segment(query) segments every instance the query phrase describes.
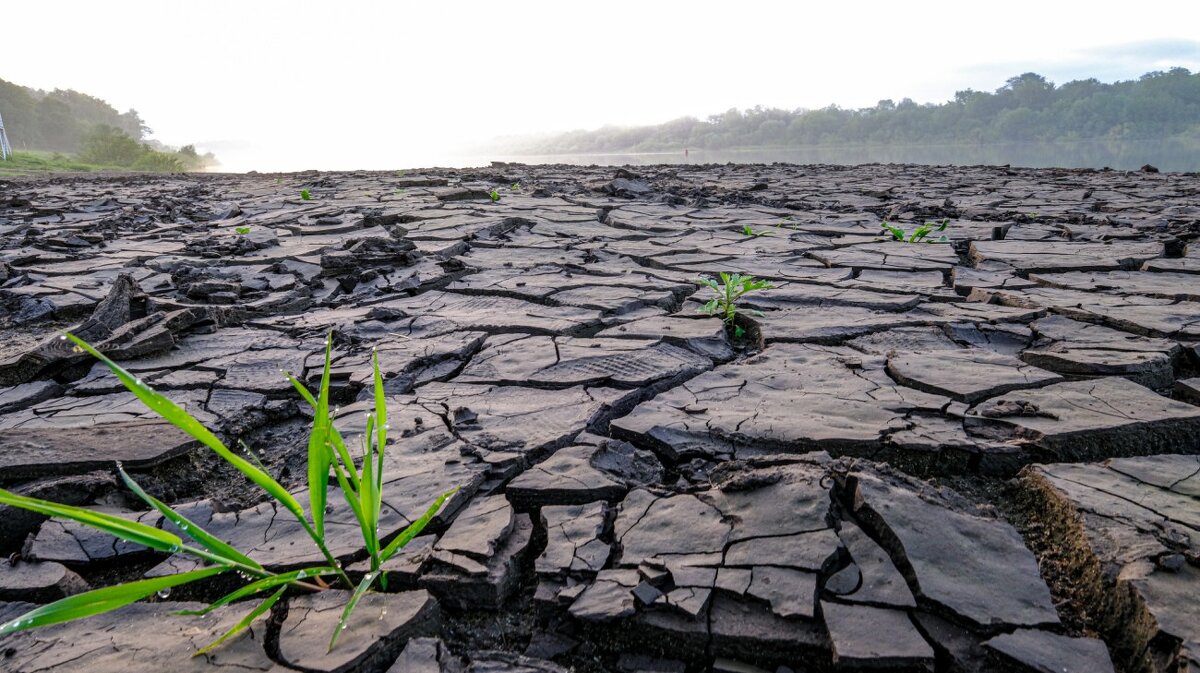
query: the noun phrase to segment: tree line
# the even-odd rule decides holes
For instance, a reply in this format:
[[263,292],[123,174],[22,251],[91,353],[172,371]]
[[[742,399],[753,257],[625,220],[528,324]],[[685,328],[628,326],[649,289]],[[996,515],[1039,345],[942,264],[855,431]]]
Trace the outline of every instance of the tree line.
[[967,90],[957,92],[952,100],[938,104],[919,104],[906,97],[903,101],[882,100],[872,107],[846,110],[835,105],[815,110],[788,110],[758,107],[746,110],[731,109],[703,120],[688,116],[659,125],[631,128],[606,127],[593,131],[576,131],[522,145],[521,151],[533,154],[678,151],[685,149],[728,149],[754,147],[792,147],[836,145],[966,144],[1184,138],[1200,141],[1200,74],[1181,68],[1148,73],[1135,80],[1106,83],[1093,79],[1072,81],[1060,86],[1033,72],[1013,77],[994,92]]
[[57,89],[47,92],[26,87],[0,79],[0,112],[10,141],[15,150],[35,150],[76,155],[83,163],[128,168],[135,170],[168,171],[195,170],[218,163],[211,153],[199,154],[192,144],[176,149],[147,138],[152,132],[134,108],[122,113],[100,98],[69,89]]

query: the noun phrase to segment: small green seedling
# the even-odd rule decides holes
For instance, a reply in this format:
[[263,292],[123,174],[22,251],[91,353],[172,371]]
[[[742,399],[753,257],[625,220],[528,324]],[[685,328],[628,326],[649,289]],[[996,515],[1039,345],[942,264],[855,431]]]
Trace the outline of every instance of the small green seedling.
[[906,234],[904,229],[885,220],[880,224],[881,228],[886,229],[892,236],[892,240],[907,243],[944,243],[949,242],[948,236],[944,234],[936,239],[928,239],[929,234],[944,232],[949,225],[949,219],[945,218],[939,223],[927,222],[917,228],[910,234]]
[[302,189],[300,193],[301,199],[306,201],[311,199],[311,192],[307,189]]
[[[239,456],[184,409],[155,391],[77,336],[67,333],[60,338],[71,341],[79,352],[87,352],[108,367],[121,383],[150,409],[218,455],[276,500],[281,517],[285,509],[310,537],[324,562],[289,572],[274,572],[148,493],[117,463],[116,472],[127,488],[173,525],[159,527],[96,510],[27,497],[0,488],[0,504],[72,521],[165,554],[184,554],[207,564],[196,570],[118,584],[80,593],[36,607],[0,625],[0,636],[108,612],[178,586],[224,573],[235,574],[248,582],[203,609],[181,613],[203,616],[220,607],[269,591],[270,595],[221,637],[194,653],[201,656],[243,630],[267,611],[291,588],[315,593],[337,585],[352,592],[332,633],[328,648],[332,650],[359,600],[378,582],[386,591],[384,564],[426,527],[457,488],[440,495],[429,508],[389,542],[384,543],[388,531],[380,529],[388,423],[386,397],[378,357],[372,354],[374,406],[367,418],[361,458],[357,461],[349,452],[330,410],[331,335],[326,337],[324,369],[316,397],[294,376],[285,377],[315,412],[308,441],[307,488],[308,507],[271,476],[250,452],[253,462]],[[331,473],[360,529],[370,568],[356,584],[329,549],[325,518]]]
[[282,185],[282,179],[280,178],[276,178],[275,183],[277,185]]
[[514,182],[511,187],[511,191],[520,191],[522,187],[520,183],[518,182]]
[[500,199],[500,195],[497,189],[493,189],[489,195],[493,202],[498,202]]
[[249,234],[252,228],[249,227],[236,227],[235,230],[236,233],[242,235]]
[[743,234],[749,237],[755,237],[768,236],[772,235],[770,231],[765,231],[755,232],[750,225],[744,225],[742,231]]
[[[751,292],[770,289],[774,287],[769,281],[754,278],[750,276],[720,272],[720,283],[713,279],[701,277],[695,282],[710,289],[717,295],[701,307],[697,312],[720,317],[729,329],[733,329],[735,338],[744,337],[744,330],[736,324],[737,302],[743,296]],[[756,315],[762,315],[757,311],[751,311]]]

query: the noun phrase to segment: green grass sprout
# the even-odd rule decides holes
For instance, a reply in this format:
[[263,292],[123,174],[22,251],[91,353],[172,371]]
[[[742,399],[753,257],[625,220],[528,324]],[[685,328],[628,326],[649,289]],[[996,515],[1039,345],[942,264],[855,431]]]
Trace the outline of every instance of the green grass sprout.
[[769,236],[773,234],[769,231],[765,231],[755,232],[750,225],[744,225],[742,229],[743,234],[749,237],[754,237]]
[[302,189],[300,192],[301,199],[306,201],[311,200],[311,192],[307,189]]
[[[209,565],[199,570],[114,585],[81,593],[38,607],[0,626],[0,636],[108,612],[174,587],[233,571],[249,582],[202,609],[178,614],[203,615],[217,608],[274,590],[226,633],[194,654],[201,655],[221,645],[270,610],[289,590],[320,591],[336,586],[354,590],[328,643],[331,651],[362,597],[378,582],[386,589],[386,575],[380,567],[424,529],[458,488],[442,493],[426,511],[382,548],[378,525],[383,511],[384,459],[387,440],[387,405],[378,357],[372,353],[374,411],[368,415],[361,469],[349,452],[329,409],[332,333],[326,336],[324,367],[316,397],[291,375],[286,376],[315,413],[308,444],[308,510],[254,459],[253,463],[240,457],[185,410],[158,393],[75,335],[68,333],[62,336],[106,365],[129,391],[156,413],[207,447],[261,488],[297,520],[325,559],[324,565],[277,574],[148,493],[117,463],[117,473],[128,489],[175,526],[190,542],[170,531],[96,510],[22,496],[0,488],[0,503],[49,516],[71,520],[159,552],[189,555]],[[369,555],[372,569],[356,584],[349,577],[327,546],[325,520],[331,467],[344,498],[361,528],[363,546]]]
[[945,243],[949,242],[948,236],[944,234],[936,239],[929,239],[928,236],[932,233],[942,233],[948,228],[950,222],[948,218],[944,218],[940,223],[928,222],[916,228],[910,235],[901,227],[884,220],[880,226],[891,234],[892,240],[907,243]]

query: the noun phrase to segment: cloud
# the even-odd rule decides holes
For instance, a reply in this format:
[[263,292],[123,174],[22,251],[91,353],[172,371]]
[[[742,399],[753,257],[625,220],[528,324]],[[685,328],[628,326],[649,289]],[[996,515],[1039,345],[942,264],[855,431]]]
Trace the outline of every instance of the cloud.
[[1009,78],[1025,72],[1037,72],[1059,85],[1074,80],[1094,78],[1104,82],[1111,82],[1136,79],[1149,72],[1179,67],[1200,72],[1200,41],[1181,39],[1158,39],[1076,49],[1051,60],[1007,60],[967,66],[959,69],[960,78],[979,83],[973,88],[986,89],[985,82],[994,82],[997,89]]

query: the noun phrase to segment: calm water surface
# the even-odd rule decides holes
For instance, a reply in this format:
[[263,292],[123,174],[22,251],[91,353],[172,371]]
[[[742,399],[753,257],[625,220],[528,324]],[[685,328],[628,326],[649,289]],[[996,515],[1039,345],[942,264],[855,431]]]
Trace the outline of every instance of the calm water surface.
[[508,161],[532,164],[632,165],[703,163],[763,163],[828,164],[851,165],[869,163],[906,163],[932,165],[1006,165],[1037,168],[1110,168],[1118,170],[1135,170],[1148,163],[1163,171],[1188,172],[1200,171],[1200,144],[1161,140],[1142,141],[1085,141],[1061,143],[1028,143],[977,145],[815,147],[803,148],[760,148],[733,150],[698,150],[644,153],[481,156],[459,158],[460,165],[486,165],[491,161]]

